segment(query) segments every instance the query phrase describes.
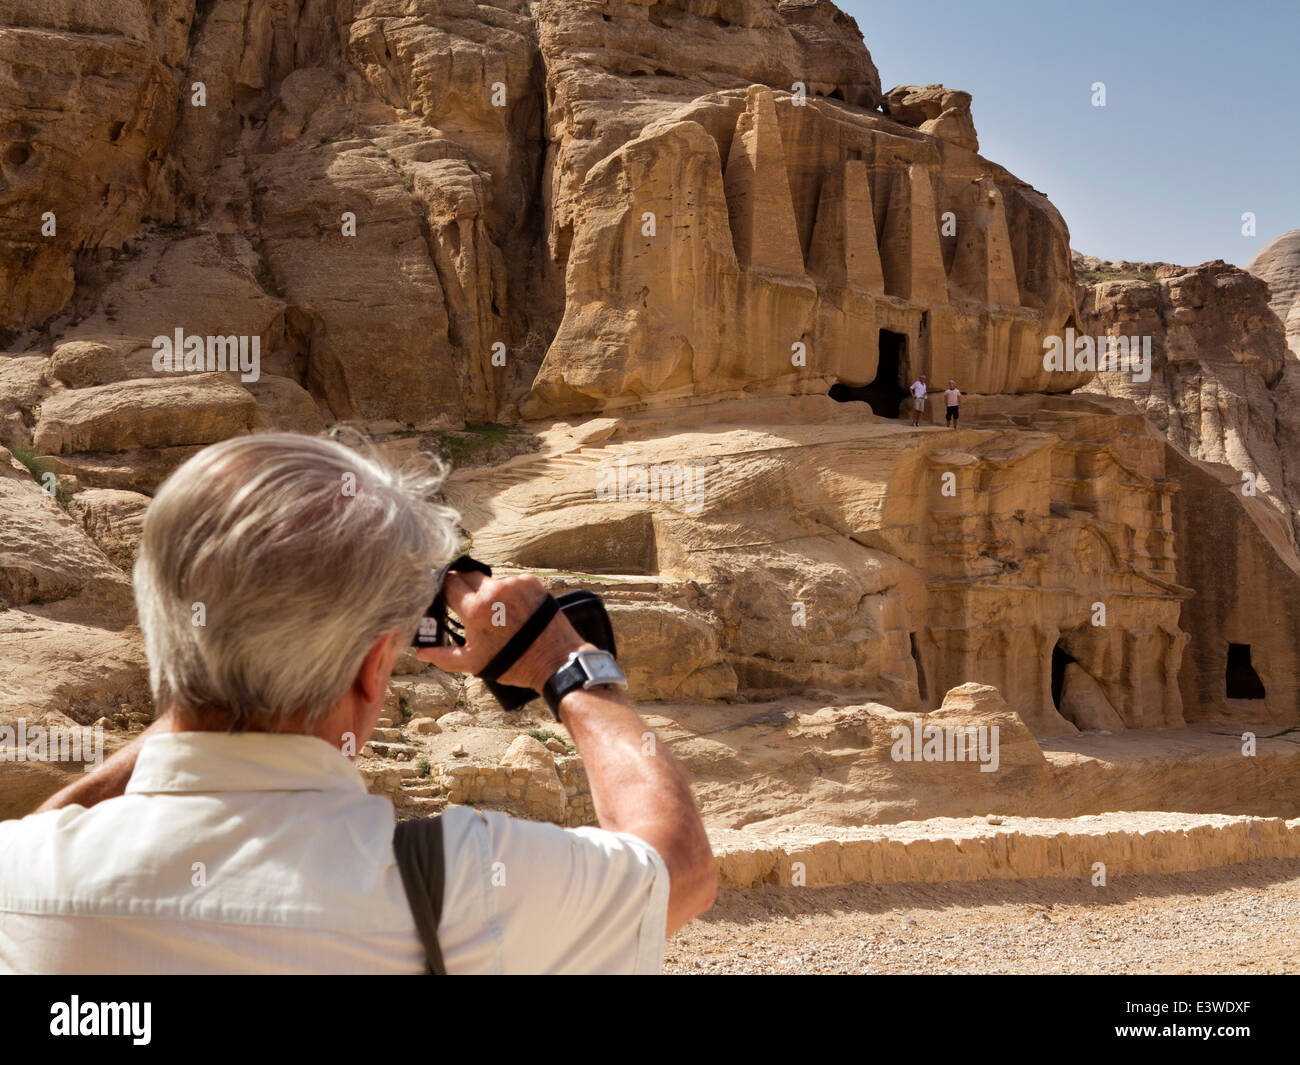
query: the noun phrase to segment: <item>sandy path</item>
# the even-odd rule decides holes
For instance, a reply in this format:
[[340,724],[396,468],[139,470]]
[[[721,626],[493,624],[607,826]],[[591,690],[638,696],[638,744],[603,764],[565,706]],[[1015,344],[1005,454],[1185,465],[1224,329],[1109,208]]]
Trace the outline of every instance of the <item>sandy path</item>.
[[670,940],[665,951],[665,972],[680,973],[1300,973],[1300,860],[1273,860],[1173,875],[1120,877],[1104,888],[1074,880],[1019,880],[927,885],[853,885],[813,889],[773,888],[722,891],[714,909]]

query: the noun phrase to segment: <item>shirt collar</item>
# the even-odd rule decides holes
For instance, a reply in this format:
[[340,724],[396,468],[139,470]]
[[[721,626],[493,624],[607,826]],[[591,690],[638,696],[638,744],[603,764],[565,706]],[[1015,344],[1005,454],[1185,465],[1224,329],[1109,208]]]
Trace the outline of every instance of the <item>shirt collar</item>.
[[254,732],[232,733],[207,731],[166,733],[150,737],[141,747],[126,793],[304,791],[347,790],[365,792],[365,784],[355,767],[341,752],[322,739],[309,735]]

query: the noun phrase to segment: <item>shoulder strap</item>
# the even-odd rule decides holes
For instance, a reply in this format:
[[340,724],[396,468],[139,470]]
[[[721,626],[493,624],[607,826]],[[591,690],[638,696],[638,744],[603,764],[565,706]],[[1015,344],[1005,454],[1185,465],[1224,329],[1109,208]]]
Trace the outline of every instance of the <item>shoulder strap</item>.
[[443,903],[444,881],[444,859],[442,826],[440,816],[403,821],[395,827],[393,843],[397,863],[418,932],[425,949],[428,975],[446,975],[438,939],[438,927]]

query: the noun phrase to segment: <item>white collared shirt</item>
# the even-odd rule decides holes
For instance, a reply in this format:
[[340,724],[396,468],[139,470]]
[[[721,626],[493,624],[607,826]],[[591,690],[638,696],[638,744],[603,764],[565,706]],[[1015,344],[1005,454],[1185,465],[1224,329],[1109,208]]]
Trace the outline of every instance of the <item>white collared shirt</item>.
[[[0,823],[0,971],[60,973],[421,973],[425,961],[393,853],[394,812],[388,799],[369,795],[356,768],[337,750],[315,736],[190,732],[154,735],[143,746],[125,794],[90,808],[75,806]],[[651,846],[636,837],[589,828],[569,829],[456,806],[443,815],[446,879],[439,937],[447,973],[658,973],[661,967],[669,883],[664,862]]]

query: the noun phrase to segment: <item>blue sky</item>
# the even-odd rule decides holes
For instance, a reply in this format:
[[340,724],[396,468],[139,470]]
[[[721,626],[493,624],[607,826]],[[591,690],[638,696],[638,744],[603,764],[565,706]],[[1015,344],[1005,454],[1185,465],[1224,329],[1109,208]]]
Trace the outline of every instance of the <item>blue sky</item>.
[[[911,0],[888,4],[859,0],[836,0],[857,20],[884,86],[937,83],[971,92],[981,153],[1048,195],[1069,224],[1073,248],[1103,258],[1195,264],[1219,258],[1244,266],[1272,238],[1300,225],[1300,2],[1267,0],[1226,3],[1207,0],[1094,0],[1090,2],[995,0],[977,4],[955,0]],[[1241,215],[1249,210],[1256,214],[1257,237],[1243,237]],[[1093,107],[1091,85],[1105,82],[1107,106]]]

